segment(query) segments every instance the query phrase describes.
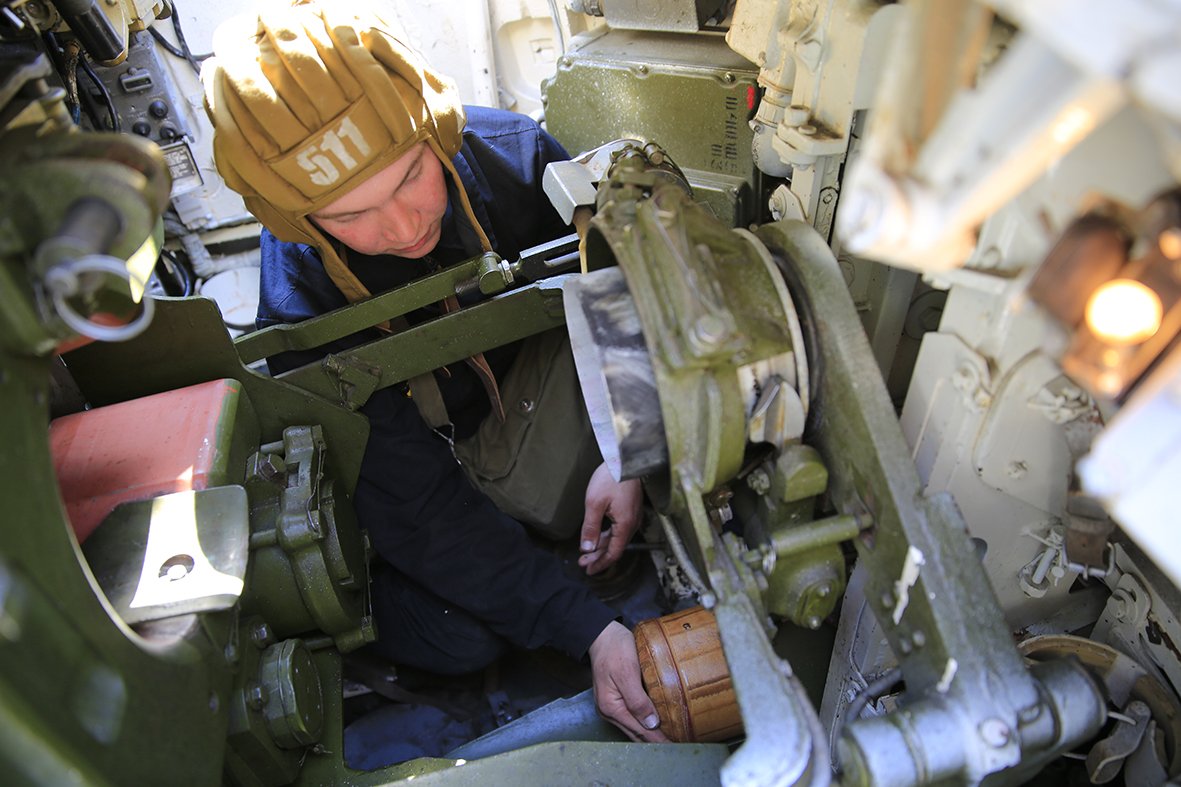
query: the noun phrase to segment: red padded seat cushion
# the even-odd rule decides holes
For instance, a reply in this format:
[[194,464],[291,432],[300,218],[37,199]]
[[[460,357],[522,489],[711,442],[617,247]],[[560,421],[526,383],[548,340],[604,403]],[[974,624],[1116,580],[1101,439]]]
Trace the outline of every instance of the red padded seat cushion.
[[240,392],[240,383],[232,379],[221,379],[57,418],[49,428],[50,447],[65,508],[79,542],[83,542],[118,504],[180,491],[200,490],[226,483],[223,478],[232,435],[233,415]]

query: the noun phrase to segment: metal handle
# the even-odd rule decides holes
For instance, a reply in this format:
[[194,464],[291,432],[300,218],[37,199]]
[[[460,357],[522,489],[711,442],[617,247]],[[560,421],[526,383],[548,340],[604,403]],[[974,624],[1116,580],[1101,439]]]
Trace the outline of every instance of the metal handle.
[[[146,283],[137,279],[122,260],[109,255],[94,254],[56,266],[47,274],[46,281],[54,308],[59,318],[70,328],[81,335],[97,341],[112,342],[127,341],[139,335],[148,327],[154,314],[155,302],[146,292]],[[138,285],[143,291],[141,314],[132,323],[116,326],[107,326],[96,323],[79,314],[67,301],[68,297],[77,294],[79,276],[89,273],[107,273],[123,278],[130,285]]]

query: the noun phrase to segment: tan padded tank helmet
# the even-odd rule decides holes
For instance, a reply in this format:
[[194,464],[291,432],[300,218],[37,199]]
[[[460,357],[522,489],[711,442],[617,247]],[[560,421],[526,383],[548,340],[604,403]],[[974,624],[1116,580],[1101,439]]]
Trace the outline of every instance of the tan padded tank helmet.
[[341,258],[338,248],[307,218],[387,166],[419,142],[426,141],[452,177],[466,213],[487,251],[491,247],[473,212],[451,160],[461,147],[465,116],[453,81],[431,69],[378,15],[358,10],[354,3],[297,2],[291,6],[261,11],[257,17],[240,17],[223,24],[215,36],[215,54],[201,69],[207,111],[215,128],[214,149],[217,168],[228,185],[244,197],[247,208],[279,239],[317,246],[329,275],[350,302],[370,295]]

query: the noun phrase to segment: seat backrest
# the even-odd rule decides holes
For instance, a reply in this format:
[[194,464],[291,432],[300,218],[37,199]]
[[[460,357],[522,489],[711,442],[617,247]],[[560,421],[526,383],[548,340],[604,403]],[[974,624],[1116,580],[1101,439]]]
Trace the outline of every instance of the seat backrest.
[[243,427],[241,410],[250,408],[237,380],[221,379],[65,416],[52,421],[49,431],[50,445],[63,502],[79,542],[84,541],[118,504],[176,492],[241,482],[245,456],[238,467],[232,466],[235,427]]

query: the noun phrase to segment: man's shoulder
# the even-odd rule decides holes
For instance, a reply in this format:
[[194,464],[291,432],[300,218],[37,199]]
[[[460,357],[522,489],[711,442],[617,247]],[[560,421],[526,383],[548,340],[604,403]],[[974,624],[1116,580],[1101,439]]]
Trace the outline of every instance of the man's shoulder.
[[343,305],[343,298],[327,274],[316,250],[307,244],[280,240],[264,227],[260,235],[260,250],[261,256],[259,321],[266,324],[296,322]]
[[305,243],[280,240],[267,228],[263,227],[260,233],[260,243],[261,251],[264,262],[272,262],[276,264],[291,264],[300,262],[304,254],[313,247]]
[[502,136],[523,136],[535,138],[545,133],[536,121],[525,115],[507,110],[482,106],[466,105],[464,108],[467,118],[464,134],[473,134],[482,138],[491,139]]
[[466,108],[467,122],[464,133],[464,145],[465,153],[473,167],[501,174],[503,170],[520,171],[528,183],[540,177],[540,172],[548,162],[568,159],[569,155],[562,146],[535,121],[526,115],[501,109],[471,106]]

